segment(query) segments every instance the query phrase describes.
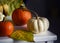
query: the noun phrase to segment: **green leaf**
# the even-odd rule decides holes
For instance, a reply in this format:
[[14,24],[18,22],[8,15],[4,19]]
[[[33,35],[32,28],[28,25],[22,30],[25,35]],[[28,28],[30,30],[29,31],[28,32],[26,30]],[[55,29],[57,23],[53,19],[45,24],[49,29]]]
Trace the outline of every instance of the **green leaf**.
[[0,5],[1,3],[3,7],[4,4],[7,4],[9,7],[7,15],[12,15],[13,11],[18,8],[20,7],[20,6],[23,2],[23,0],[0,0]]

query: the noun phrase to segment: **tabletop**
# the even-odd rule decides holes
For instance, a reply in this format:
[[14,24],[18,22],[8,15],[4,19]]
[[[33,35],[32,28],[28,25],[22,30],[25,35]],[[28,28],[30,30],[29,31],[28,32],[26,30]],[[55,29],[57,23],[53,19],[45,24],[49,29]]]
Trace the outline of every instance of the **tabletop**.
[[[34,34],[34,41],[37,42],[42,41],[40,42],[45,41],[49,41],[54,40],[52,41],[57,40],[57,35],[56,35],[53,33],[49,31],[47,31],[42,33],[36,34]],[[7,37],[0,37],[0,43],[26,43],[24,42],[29,43],[34,43],[32,42],[21,41],[17,41]]]

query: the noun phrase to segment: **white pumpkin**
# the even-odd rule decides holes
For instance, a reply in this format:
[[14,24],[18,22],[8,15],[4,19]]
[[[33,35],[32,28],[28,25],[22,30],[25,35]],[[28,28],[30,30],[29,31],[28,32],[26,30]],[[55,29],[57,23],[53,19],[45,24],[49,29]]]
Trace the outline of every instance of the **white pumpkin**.
[[3,20],[5,16],[6,15],[3,15],[0,11],[0,21],[4,21]]
[[34,17],[28,21],[27,26],[27,27],[29,30],[30,31],[34,33],[38,33],[47,31],[49,27],[49,23],[48,19],[43,17],[39,17],[38,21],[36,18],[37,17]]
[[31,18],[28,22],[27,25],[28,30],[34,33],[38,33],[47,31],[49,27],[49,20],[47,18],[43,17],[37,17],[39,16]]

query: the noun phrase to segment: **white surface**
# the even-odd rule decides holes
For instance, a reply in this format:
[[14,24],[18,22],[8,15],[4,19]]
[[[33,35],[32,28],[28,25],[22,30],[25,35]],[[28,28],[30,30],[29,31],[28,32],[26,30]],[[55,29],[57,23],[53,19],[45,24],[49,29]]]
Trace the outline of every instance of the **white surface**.
[[39,34],[34,34],[34,41],[48,41],[53,40],[57,40],[57,36],[51,32],[50,31],[46,31],[48,32],[44,32]]
[[46,43],[54,43],[54,41],[49,41]]
[[38,42],[34,42],[37,43],[45,43],[45,41],[40,41]]
[[16,31],[18,29],[23,29],[27,28],[27,24],[26,24],[22,26],[15,26]]
[[15,40],[14,43],[35,43],[33,42],[32,42],[20,41]]
[[0,37],[0,43],[13,43],[13,39],[6,37]]

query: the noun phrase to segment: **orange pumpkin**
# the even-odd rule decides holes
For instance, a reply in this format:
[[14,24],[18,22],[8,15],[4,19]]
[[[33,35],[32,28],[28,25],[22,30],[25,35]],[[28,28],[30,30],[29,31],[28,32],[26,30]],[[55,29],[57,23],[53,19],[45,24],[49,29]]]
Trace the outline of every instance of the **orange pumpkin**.
[[14,10],[13,14],[12,15],[12,19],[14,23],[15,24],[19,26],[26,24],[27,24],[28,20],[31,19],[31,12],[29,10],[23,9],[17,8],[19,9]]
[[14,27],[12,23],[8,21],[3,21],[5,22],[0,22],[0,36],[7,36],[11,35],[12,31],[13,33]]

